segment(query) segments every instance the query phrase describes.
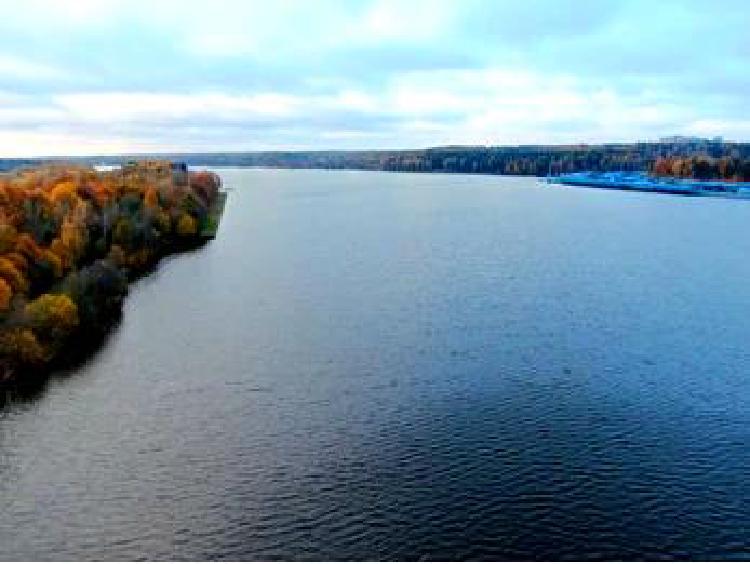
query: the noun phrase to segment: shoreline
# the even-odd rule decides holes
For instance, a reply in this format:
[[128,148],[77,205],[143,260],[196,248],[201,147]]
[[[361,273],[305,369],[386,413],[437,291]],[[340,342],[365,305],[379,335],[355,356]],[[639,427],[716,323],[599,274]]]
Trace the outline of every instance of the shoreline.
[[115,297],[118,305],[110,311],[104,311],[100,326],[80,327],[78,332],[69,337],[59,353],[44,366],[38,367],[21,367],[11,375],[0,373],[0,393],[6,396],[18,393],[29,393],[41,388],[52,375],[73,369],[85,363],[97,353],[123,319],[123,306],[130,293],[131,286],[155,273],[165,259],[200,250],[211,241],[207,238],[202,238],[192,243],[188,243],[163,253],[142,270],[129,272],[127,276],[127,287],[124,294]]

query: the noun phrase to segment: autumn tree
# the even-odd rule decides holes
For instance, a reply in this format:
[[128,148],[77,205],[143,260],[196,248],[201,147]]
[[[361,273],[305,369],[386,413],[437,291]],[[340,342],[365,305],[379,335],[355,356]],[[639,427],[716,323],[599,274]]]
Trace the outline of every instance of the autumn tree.
[[101,172],[74,165],[49,165],[20,171],[0,177],[0,380],[10,365],[43,363],[53,356],[72,333],[106,326],[106,317],[118,310],[127,288],[127,277],[142,271],[170,249],[177,241],[196,240],[201,226],[218,194],[219,178],[213,173],[188,173],[183,169],[173,170],[169,162],[155,160],[127,165],[120,170]]
[[44,294],[27,304],[25,308],[25,314],[35,332],[53,340],[58,340],[67,336],[76,328],[79,322],[77,308],[74,302],[67,295],[57,294]]
[[195,235],[197,232],[197,222],[190,214],[186,213],[182,213],[179,218],[176,228],[176,232],[181,236],[186,237]]
[[0,278],[0,312],[4,312],[8,310],[10,306],[10,302],[13,294],[11,286],[7,283],[4,279]]

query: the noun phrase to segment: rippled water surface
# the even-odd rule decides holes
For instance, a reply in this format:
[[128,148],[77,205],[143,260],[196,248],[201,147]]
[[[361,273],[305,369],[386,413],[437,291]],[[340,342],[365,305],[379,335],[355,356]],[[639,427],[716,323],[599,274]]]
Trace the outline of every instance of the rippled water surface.
[[518,559],[749,558],[750,488],[750,203],[543,186],[530,179],[433,175],[228,169],[221,172],[231,193],[218,239],[197,252],[173,257],[131,289],[122,323],[89,363],[51,382],[34,396],[8,403],[0,411],[0,559]]

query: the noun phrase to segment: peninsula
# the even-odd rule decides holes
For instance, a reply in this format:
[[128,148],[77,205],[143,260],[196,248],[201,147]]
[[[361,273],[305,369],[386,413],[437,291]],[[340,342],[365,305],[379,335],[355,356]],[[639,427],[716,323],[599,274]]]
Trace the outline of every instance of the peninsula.
[[163,256],[198,246],[215,235],[226,198],[219,176],[208,171],[191,172],[185,164],[161,160],[130,161],[117,168],[105,171],[74,164],[54,164],[22,169],[0,176],[0,385],[34,380],[88,348],[99,339],[119,316],[129,281],[147,271]]

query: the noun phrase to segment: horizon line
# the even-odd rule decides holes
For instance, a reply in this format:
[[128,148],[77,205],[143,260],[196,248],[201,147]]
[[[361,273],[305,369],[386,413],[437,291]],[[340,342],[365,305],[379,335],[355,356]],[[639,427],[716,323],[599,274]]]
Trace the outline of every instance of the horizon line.
[[562,143],[486,144],[453,144],[437,145],[415,148],[338,149],[260,149],[200,150],[196,151],[182,150],[166,150],[56,155],[42,155],[0,156],[0,161],[27,160],[91,159],[96,158],[164,156],[180,155],[261,154],[288,153],[301,154],[319,154],[394,153],[419,152],[440,149],[491,149],[514,148],[564,148],[597,147],[632,145],[640,145],[706,143],[720,143],[724,145],[741,145],[750,144],[750,140],[746,141],[728,140],[722,136],[704,137],[695,136],[673,135],[654,140],[591,142]]

